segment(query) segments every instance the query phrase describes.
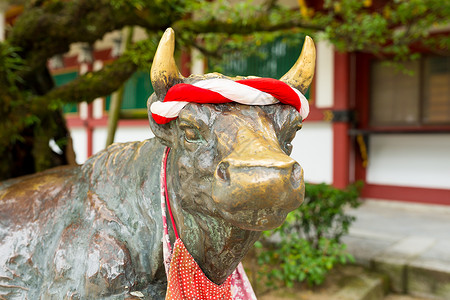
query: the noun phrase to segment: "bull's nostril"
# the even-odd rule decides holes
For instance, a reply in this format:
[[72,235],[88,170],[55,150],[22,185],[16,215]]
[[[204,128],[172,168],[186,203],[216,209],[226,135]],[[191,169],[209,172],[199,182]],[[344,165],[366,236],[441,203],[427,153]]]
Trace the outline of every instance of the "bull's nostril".
[[301,183],[302,177],[302,170],[301,166],[297,163],[295,163],[292,168],[291,179],[290,177],[291,183],[294,187],[298,187]]
[[229,169],[229,163],[225,162],[221,162],[223,163],[220,163],[217,169],[217,176],[221,179],[225,181],[229,181],[230,180]]

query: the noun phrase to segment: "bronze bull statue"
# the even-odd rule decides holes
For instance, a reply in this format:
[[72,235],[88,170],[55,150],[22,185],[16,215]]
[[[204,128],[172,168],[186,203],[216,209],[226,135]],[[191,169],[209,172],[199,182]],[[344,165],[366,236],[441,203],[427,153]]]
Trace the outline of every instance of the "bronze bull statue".
[[[62,167],[0,183],[0,299],[127,299],[133,291],[140,291],[145,299],[164,299],[167,284],[162,257],[162,234],[160,177],[161,165],[165,146],[172,148],[167,163],[168,191],[180,237],[207,277],[217,284],[222,283],[233,271],[264,230],[272,229],[282,224],[288,212],[299,206],[304,198],[303,170],[290,156],[291,141],[303,123],[299,113],[293,106],[282,104],[248,106],[236,103],[218,104],[201,104],[189,103],[180,113],[177,120],[163,125],[157,124],[150,115],[150,124],[156,138],[138,142],[115,144],[88,159],[84,166]],[[228,78],[220,74],[196,75],[185,78],[180,75],[173,58],[174,34],[170,28],[163,36],[154,59],[151,75],[155,93],[149,98],[149,105],[164,98],[169,88],[178,83],[192,83],[209,78]],[[315,49],[311,39],[307,38],[298,61],[281,80],[304,92],[310,84],[314,73]]]

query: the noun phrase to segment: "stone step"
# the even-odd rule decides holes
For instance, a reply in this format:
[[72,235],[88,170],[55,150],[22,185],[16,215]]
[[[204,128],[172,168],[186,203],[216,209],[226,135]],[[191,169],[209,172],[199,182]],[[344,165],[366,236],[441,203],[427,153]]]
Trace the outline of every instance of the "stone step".
[[385,280],[383,280],[383,277],[377,274],[364,273],[357,276],[353,276],[347,279],[346,283],[336,294],[334,299],[341,300],[383,300],[385,293]]
[[389,276],[391,290],[398,293],[404,293],[427,299],[450,299],[450,206],[429,205],[377,200],[366,200],[359,208],[346,211],[357,218],[352,225],[349,234],[342,240],[348,247],[349,252],[355,256],[357,263],[382,272]]
[[450,299],[450,241],[446,241],[423,237],[412,236],[401,239],[397,241],[391,241],[385,238],[378,240],[372,236],[349,236],[343,241],[347,244],[349,252],[355,256],[356,261],[363,265],[367,266],[376,271],[385,274],[389,277],[390,286],[390,290],[397,293],[405,294],[432,299],[446,300]]

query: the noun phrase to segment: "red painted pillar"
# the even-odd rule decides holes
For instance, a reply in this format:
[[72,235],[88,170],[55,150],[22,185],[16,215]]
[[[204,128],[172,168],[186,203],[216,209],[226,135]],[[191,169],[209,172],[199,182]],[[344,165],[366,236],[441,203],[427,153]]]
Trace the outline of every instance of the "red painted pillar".
[[[93,119],[93,104],[88,102],[87,106],[87,110],[86,119],[83,121],[86,132],[86,144],[87,150],[86,154],[88,159],[93,153],[93,136],[94,128],[92,123]],[[80,58],[79,56],[80,70],[78,74],[83,75],[93,70],[93,58],[89,54],[89,49],[83,50],[88,53]]]
[[[360,53],[356,55],[357,72],[355,75],[355,84],[357,88],[355,91],[355,110],[358,116],[357,121],[355,124],[357,129],[367,129],[369,126],[369,97],[370,69],[370,61],[371,57],[369,55]],[[355,147],[354,166],[355,180],[360,180],[366,183],[366,173],[368,154],[367,143],[365,146],[366,162],[362,156],[360,145],[356,143]],[[360,138],[364,138],[362,134]]]
[[[350,155],[350,138],[348,132],[350,128],[349,120],[335,120],[333,123],[333,186],[340,188],[346,187],[349,183]],[[349,54],[335,52],[334,61],[334,111],[348,111],[350,107],[349,72],[350,74]]]
[[191,73],[191,52],[187,49],[183,49],[185,50],[182,50],[180,59],[181,61],[181,66],[180,71],[183,76],[188,77]]
[[86,125],[87,143],[87,158],[89,158],[93,153],[93,136],[94,128],[92,123],[93,117],[93,105],[94,104],[90,103],[88,104],[87,113]]

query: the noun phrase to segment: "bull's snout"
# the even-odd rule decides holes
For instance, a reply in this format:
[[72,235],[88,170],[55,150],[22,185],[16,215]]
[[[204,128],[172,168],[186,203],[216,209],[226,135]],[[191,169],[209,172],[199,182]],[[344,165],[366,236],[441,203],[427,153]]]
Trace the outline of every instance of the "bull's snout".
[[304,192],[303,170],[299,164],[280,150],[274,149],[270,151],[265,147],[259,151],[253,147],[252,153],[238,153],[232,154],[221,161],[216,168],[213,189],[213,198],[222,216],[236,226],[250,230],[265,230],[277,227],[282,224],[288,212],[298,207],[303,200]]
[[[284,163],[275,165],[270,162],[264,161],[258,165],[250,166],[247,162],[239,161],[231,161],[231,165],[232,173],[236,176],[241,176],[245,173],[251,168],[255,169],[259,169],[265,175],[269,175],[271,172],[276,178],[279,174],[281,180],[285,177],[289,177],[289,180],[293,188],[297,188],[300,186],[303,176],[303,171],[300,165],[295,161],[291,159],[291,160]],[[231,184],[230,171],[230,160],[226,160],[221,162],[218,166],[216,170],[216,179],[221,180],[226,184]],[[269,176],[266,178],[262,178],[258,181],[259,185],[264,183],[261,181],[268,181],[273,176]],[[251,180],[257,178],[250,178]]]

